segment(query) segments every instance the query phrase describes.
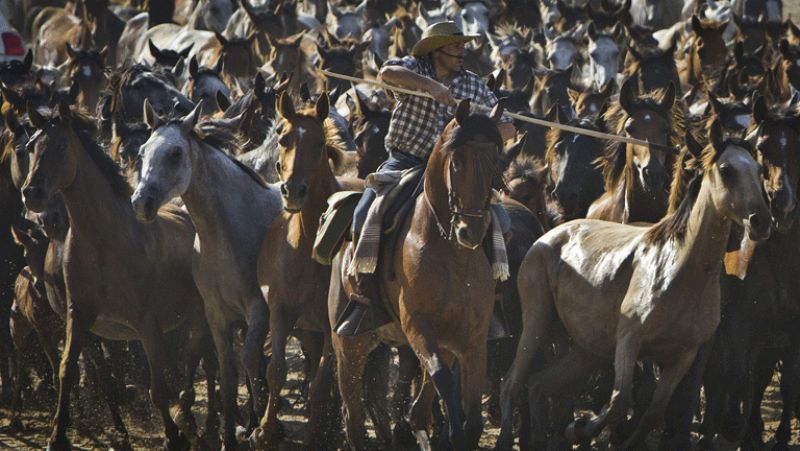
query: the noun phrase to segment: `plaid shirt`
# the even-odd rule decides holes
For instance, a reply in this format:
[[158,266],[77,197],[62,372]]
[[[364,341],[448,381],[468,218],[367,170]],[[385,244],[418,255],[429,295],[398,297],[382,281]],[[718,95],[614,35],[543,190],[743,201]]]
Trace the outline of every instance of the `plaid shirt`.
[[[439,137],[454,115],[454,110],[429,98],[398,93],[394,93],[397,102],[392,114],[388,132],[384,142],[388,151],[398,151],[427,159]],[[467,99],[492,108],[499,101],[482,79],[474,73],[463,69],[447,87],[456,99]],[[385,62],[384,66],[393,65],[402,67],[435,80],[434,69],[429,57],[414,57],[409,56],[399,59],[392,59]],[[511,122],[510,118],[504,116],[500,122]]]

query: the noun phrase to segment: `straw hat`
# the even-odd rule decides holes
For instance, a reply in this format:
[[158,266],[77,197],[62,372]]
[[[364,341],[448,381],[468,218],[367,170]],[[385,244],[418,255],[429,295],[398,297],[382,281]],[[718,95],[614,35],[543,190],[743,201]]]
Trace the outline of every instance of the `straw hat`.
[[412,49],[411,55],[417,57],[425,55],[441,47],[454,43],[467,42],[479,37],[478,35],[464,35],[457,27],[454,21],[444,21],[429,26],[423,33],[421,38]]

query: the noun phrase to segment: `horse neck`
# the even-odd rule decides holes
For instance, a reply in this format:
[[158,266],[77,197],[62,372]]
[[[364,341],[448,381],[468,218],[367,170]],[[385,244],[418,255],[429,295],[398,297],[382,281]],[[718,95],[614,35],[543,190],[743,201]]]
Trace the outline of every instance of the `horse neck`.
[[94,242],[104,237],[112,237],[109,242],[115,241],[114,237],[118,237],[119,229],[135,227],[139,224],[136,220],[129,200],[116,192],[100,169],[80,143],[76,136],[70,144],[76,160],[76,170],[73,182],[68,186],[62,189],[62,193],[69,219],[72,234],[77,236],[85,233]]
[[647,192],[642,185],[638,177],[631,171],[628,173],[626,168],[625,193],[625,203],[626,219],[628,223],[637,222],[649,222],[654,223],[660,220],[666,213],[668,205],[668,194],[663,190],[658,191],[655,196]]
[[731,227],[731,221],[723,217],[717,212],[712,199],[712,193],[713,187],[707,175],[702,181],[700,191],[690,214],[684,240],[680,247],[690,277],[700,274],[709,274],[715,277],[719,274],[719,269],[722,264],[722,257],[726,249]]
[[[448,191],[443,178],[441,166],[438,161],[445,159],[440,154],[439,156],[435,150],[429,159],[424,174],[424,190],[423,195],[426,199],[421,211],[415,211],[413,217],[415,222],[419,221],[420,228],[416,230],[424,231],[426,242],[430,245],[432,241],[445,240],[440,233],[439,224],[446,230],[444,231],[449,232],[451,221],[451,216],[448,195]],[[437,226],[437,220],[440,222]]]
[[226,231],[231,218],[251,201],[258,191],[264,190],[261,186],[225,155],[220,151],[210,148],[206,148],[207,144],[191,139],[193,167],[191,179],[188,187],[182,198],[196,228],[198,235],[202,238]]

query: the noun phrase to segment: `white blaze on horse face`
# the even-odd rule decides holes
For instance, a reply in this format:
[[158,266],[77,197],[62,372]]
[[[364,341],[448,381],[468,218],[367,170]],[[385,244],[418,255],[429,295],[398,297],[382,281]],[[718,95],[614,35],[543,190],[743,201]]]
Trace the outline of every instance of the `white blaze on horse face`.
[[477,1],[472,1],[462,6],[460,10],[461,24],[462,33],[469,35],[483,35],[489,29],[489,12],[487,7],[483,2]]
[[[179,124],[174,124],[161,127],[154,131],[148,140],[141,146],[142,162],[142,174],[135,193],[145,193],[155,196],[157,200],[163,203],[181,195],[187,190],[191,180],[192,169],[190,155],[190,145],[183,133]],[[180,153],[179,159],[175,159],[175,151]]]
[[297,127],[297,130],[298,140],[302,140],[304,135],[305,135],[306,131],[303,127]]
[[92,70],[90,66],[86,65],[82,65],[81,68],[81,72],[84,77],[91,77],[92,73]]

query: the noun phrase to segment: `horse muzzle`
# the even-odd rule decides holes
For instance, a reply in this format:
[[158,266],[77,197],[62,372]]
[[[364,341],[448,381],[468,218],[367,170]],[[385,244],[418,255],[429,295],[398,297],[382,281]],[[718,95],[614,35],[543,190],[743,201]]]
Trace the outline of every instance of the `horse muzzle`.
[[758,212],[750,214],[746,219],[742,220],[748,238],[755,241],[767,239],[771,233],[772,220],[770,215],[765,212]]
[[300,212],[306,200],[308,191],[306,184],[294,184],[284,183],[280,185],[280,189],[284,210],[292,214]]
[[469,226],[464,223],[462,223],[455,226],[455,238],[459,246],[469,250],[476,250],[482,243],[488,227]]
[[45,211],[48,203],[49,197],[48,193],[42,188],[36,185],[27,185],[22,188],[23,201],[26,207],[32,211],[38,213]]
[[159,206],[154,196],[150,193],[145,194],[138,189],[133,195],[131,199],[131,203],[135,213],[137,220],[143,223],[150,223],[155,220]]

